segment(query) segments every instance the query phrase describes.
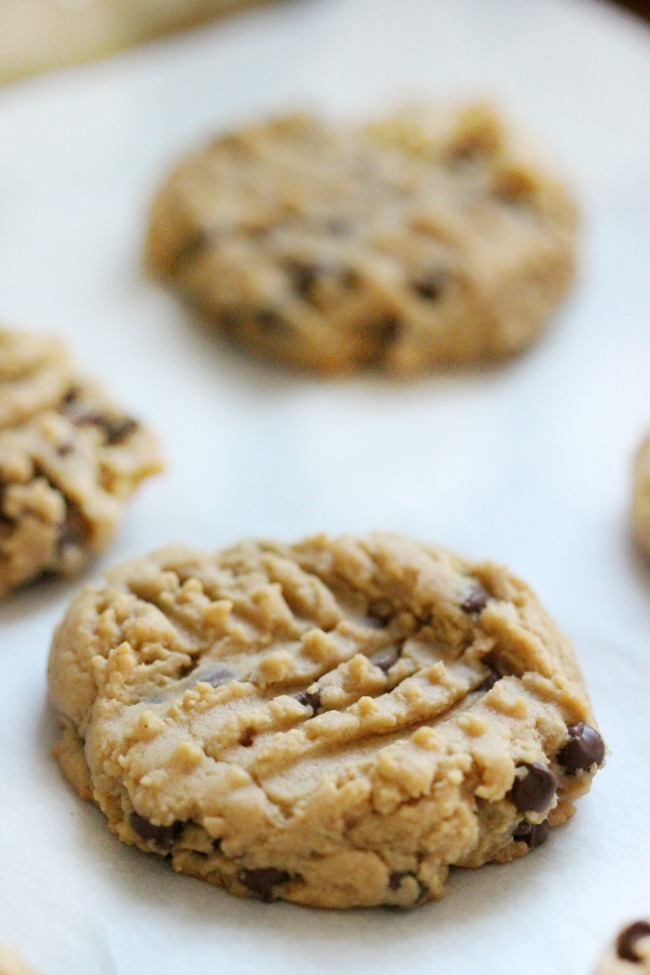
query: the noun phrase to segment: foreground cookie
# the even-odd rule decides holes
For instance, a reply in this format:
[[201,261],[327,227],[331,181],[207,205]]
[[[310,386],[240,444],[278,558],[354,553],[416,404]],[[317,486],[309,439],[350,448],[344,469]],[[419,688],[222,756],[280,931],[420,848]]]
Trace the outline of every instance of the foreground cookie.
[[175,868],[244,895],[338,908],[382,904],[410,906],[441,895],[450,864],[471,867],[524,855],[573,814],[573,801],[587,790],[605,755],[571,649],[526,585],[491,563],[471,564],[443,551],[393,536],[375,535],[365,539],[316,537],[294,546],[249,542],[214,556],[175,546],[112,571],[102,588],[87,587],[74,601],[54,637],[49,667],[50,694],[63,728],[55,750],[67,776],[82,796],[95,798],[121,840],[171,859]]
[[650,922],[642,920],[633,923],[622,929],[615,940],[606,950],[596,970],[596,975],[629,975],[646,973],[650,975]]
[[650,554],[650,435],[642,443],[638,449],[634,459],[632,509],[632,522],[634,534],[638,542]]
[[308,116],[290,116],[222,136],[190,156],[175,169],[153,203],[145,256],[154,272],[184,293],[213,323],[253,350],[324,373],[344,373],[369,367],[408,375],[449,364],[502,356],[521,350],[534,339],[570,285],[574,269],[575,207],[562,184],[533,158],[488,106],[474,104],[464,108],[409,112],[366,128],[338,127]]
[[0,329],[0,595],[45,573],[70,575],[80,570],[92,555],[103,550],[112,536],[124,502],[143,478],[160,469],[159,453],[152,435],[111,403],[100,388],[79,375],[63,345],[56,340]]

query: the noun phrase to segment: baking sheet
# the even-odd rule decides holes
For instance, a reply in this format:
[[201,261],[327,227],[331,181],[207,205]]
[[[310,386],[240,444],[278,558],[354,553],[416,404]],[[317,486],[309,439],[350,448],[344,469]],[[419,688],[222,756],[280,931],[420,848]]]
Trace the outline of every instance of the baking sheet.
[[[200,974],[353,973],[585,975],[616,925],[650,910],[650,859],[647,689],[650,683],[650,570],[628,541],[627,514],[631,455],[650,420],[648,365],[650,361],[650,32],[593,0],[294,0],[102,63],[22,84],[0,92],[0,321],[67,335],[82,362],[162,435],[168,472],[144,486],[129,510],[117,542],[85,578],[99,577],[101,568],[174,540],[214,548],[251,536],[297,539],[308,533],[389,529],[446,545],[468,556],[502,560],[530,582],[577,646],[611,756],[571,823],[553,833],[547,845],[514,864],[453,873],[444,899],[409,913],[375,910],[338,913],[234,899],[122,844],[107,831],[100,811],[76,798],[49,755],[54,725],[45,703],[44,671],[50,634],[78,583],[49,583],[16,595],[0,606],[0,940],[11,940],[44,975]],[[525,356],[501,367],[399,383],[365,378],[336,383],[309,378],[251,361],[190,321],[179,305],[139,275],[138,258],[148,197],[175,154],[225,124],[298,105],[353,115],[379,113],[411,96],[492,95],[541,135],[574,181],[583,209],[582,273],[577,287],[545,338]]]

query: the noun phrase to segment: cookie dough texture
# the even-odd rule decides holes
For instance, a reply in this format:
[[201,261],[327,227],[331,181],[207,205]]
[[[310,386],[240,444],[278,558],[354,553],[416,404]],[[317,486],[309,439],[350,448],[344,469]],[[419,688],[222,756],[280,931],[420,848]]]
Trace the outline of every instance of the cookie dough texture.
[[152,271],[187,297],[213,324],[255,352],[322,373],[341,374],[368,368],[409,375],[449,365],[502,357],[522,350],[536,337],[567,290],[574,275],[576,210],[567,189],[488,105],[474,104],[459,108],[411,109],[367,127],[337,126],[307,115],[287,116],[224,135],[190,155],[175,168],[152,203],[145,258]]
[[0,328],[0,598],[13,588],[45,574],[71,575],[79,571],[95,553],[102,552],[112,537],[124,503],[143,478],[160,469],[159,451],[151,433],[112,404],[100,387],[80,375],[61,341]]
[[607,947],[595,971],[595,975],[642,975],[650,975],[650,921],[645,919],[632,923],[621,929],[616,938]]
[[0,944],[0,975],[37,975],[34,969],[28,967],[22,958],[14,949],[9,946],[4,944]]
[[632,519],[633,532],[636,539],[643,549],[650,554],[650,435],[642,443],[638,449],[634,459],[633,476]]
[[[215,555],[174,546],[111,571],[104,586],[87,588],[76,597],[54,637],[49,666],[50,695],[62,725],[55,751],[68,778],[83,797],[94,799],[121,840],[170,859],[175,869],[227,888],[232,894],[336,908],[383,904],[407,907],[441,896],[449,867],[508,861],[526,853],[574,813],[574,800],[587,791],[604,754],[572,650],[526,585],[492,563],[471,564],[446,552],[395,536],[376,534],[364,539],[315,537],[295,545],[248,542]],[[583,748],[585,726],[593,743]]]

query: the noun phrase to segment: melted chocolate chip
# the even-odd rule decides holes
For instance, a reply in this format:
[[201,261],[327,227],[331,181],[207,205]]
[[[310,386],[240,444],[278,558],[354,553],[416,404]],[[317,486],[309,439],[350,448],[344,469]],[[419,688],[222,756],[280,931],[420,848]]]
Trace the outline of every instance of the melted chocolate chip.
[[304,691],[295,695],[295,698],[300,704],[310,708],[315,713],[321,708],[321,696],[318,690],[314,692]]
[[460,607],[462,611],[468,614],[476,614],[482,612],[491,596],[480,583],[475,583],[462,603]]
[[447,275],[441,271],[433,271],[428,274],[423,275],[417,278],[412,281],[412,287],[418,296],[428,301],[436,301],[441,297],[447,280]]
[[616,942],[616,948],[617,954],[620,959],[635,963],[643,961],[641,957],[636,951],[636,945],[642,939],[650,936],[650,924],[646,921],[638,921],[633,923],[620,932]]
[[389,877],[389,884],[388,882],[389,889],[395,891],[399,889],[404,878],[410,876],[415,877],[415,874],[411,871],[400,871],[398,872],[392,872]]
[[531,764],[525,763],[522,767],[526,770],[526,774],[521,778],[516,778],[509,794],[509,798],[520,812],[541,812],[547,808],[555,795],[557,788],[557,778],[552,771],[540,763],[536,762]]
[[114,446],[122,443],[126,440],[138,429],[139,423],[133,418],[127,416],[113,417],[106,416],[101,419],[100,425],[105,431],[107,445]]
[[592,727],[581,721],[567,729],[570,738],[557,755],[557,761],[569,775],[575,775],[578,771],[589,769],[593,764],[600,765],[604,759],[605,749],[604,743],[599,733]]
[[68,413],[73,406],[77,403],[80,395],[80,388],[76,386],[72,386],[64,394],[59,404],[58,411],[62,413]]
[[396,647],[388,647],[378,652],[377,654],[370,658],[371,663],[385,673],[396,663],[400,655],[399,649]]
[[147,841],[153,841],[161,850],[169,850],[182,831],[184,823],[178,820],[168,826],[156,825],[146,818],[134,811],[129,815],[129,822],[134,831]]
[[249,727],[245,729],[241,736],[239,740],[241,746],[246,747],[252,747],[255,737],[255,733],[254,729]]
[[291,879],[291,875],[286,871],[271,867],[248,870],[243,870],[239,872],[238,877],[239,881],[252,892],[265,901],[272,900],[273,892],[275,887],[285,883]]
[[550,827],[547,820],[535,825],[524,821],[517,826],[513,832],[513,839],[524,841],[530,848],[534,848],[543,844],[546,840],[550,831]]

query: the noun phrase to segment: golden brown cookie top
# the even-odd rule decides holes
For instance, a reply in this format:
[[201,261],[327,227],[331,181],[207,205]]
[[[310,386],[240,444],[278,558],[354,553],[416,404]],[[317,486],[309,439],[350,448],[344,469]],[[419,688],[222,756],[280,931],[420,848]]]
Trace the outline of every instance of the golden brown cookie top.
[[[174,546],[112,571],[103,587],[88,587],[75,599],[54,638],[49,669],[50,693],[64,728],[58,751],[64,769],[82,795],[92,794],[121,838],[156,852],[172,852],[178,868],[197,873],[196,856],[214,852],[210,879],[239,892],[332,906],[379,903],[411,904],[439,894],[449,862],[475,866],[487,859],[509,859],[544,841],[549,828],[571,816],[573,799],[586,790],[604,754],[571,648],[528,588],[507,571],[490,563],[471,564],[445,551],[395,536],[377,534],[366,538],[317,536],[295,545],[248,542],[214,555]],[[335,878],[346,856],[365,864],[358,880],[347,884]],[[259,871],[269,868],[285,878],[265,887]],[[489,829],[479,811],[492,805],[497,812]]]
[[153,202],[145,254],[151,269],[191,298],[216,325],[256,351],[328,374],[370,368],[410,374],[447,364],[510,354],[530,343],[570,284],[574,264],[575,208],[568,191],[488,105],[411,109],[368,126],[337,125],[309,115],[289,115],[226,134],[186,158],[173,171]]

